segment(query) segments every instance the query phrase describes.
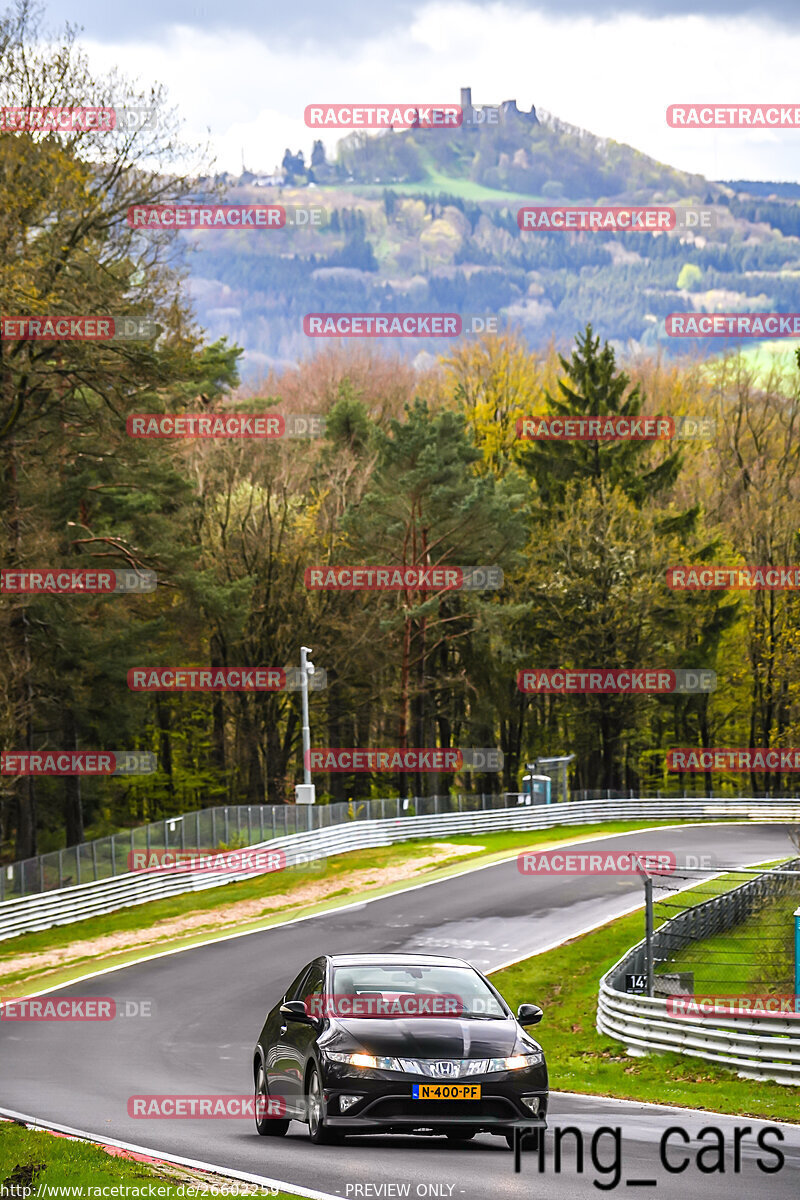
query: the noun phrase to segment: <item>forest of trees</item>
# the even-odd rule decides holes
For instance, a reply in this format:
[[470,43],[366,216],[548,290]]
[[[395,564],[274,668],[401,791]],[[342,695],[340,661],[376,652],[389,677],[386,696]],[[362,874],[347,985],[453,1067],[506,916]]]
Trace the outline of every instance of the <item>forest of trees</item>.
[[[536,352],[508,334],[461,344],[424,372],[374,347],[335,348],[244,389],[238,379],[239,346],[205,341],[192,320],[169,231],[144,237],[124,222],[129,204],[181,201],[193,182],[169,167],[177,148],[171,129],[127,134],[0,134],[0,313],[147,315],[160,323],[159,338],[131,343],[0,341],[0,567],[141,567],[157,571],[159,589],[146,595],[0,596],[0,746],[7,749],[143,749],[159,756],[156,776],[122,779],[0,776],[0,851],[9,860],[173,812],[217,802],[288,802],[302,774],[299,697],[294,693],[138,694],[126,687],[130,668],[153,666],[297,666],[300,644],[311,645],[328,687],[311,698],[312,746],[500,746],[506,759],[500,775],[324,775],[316,779],[320,801],[429,792],[516,790],[525,761],[539,754],[574,752],[573,785],[579,788],[792,791],[791,775],[669,777],[664,752],[672,746],[800,745],[798,599],[792,592],[672,592],[665,586],[668,565],[703,562],[789,565],[799,552],[800,377],[794,372],[757,379],[736,356],[713,363],[622,362],[586,322],[574,328],[570,353]],[[717,692],[684,696],[522,696],[516,672],[532,666],[703,667],[717,671]],[[516,421],[529,413],[641,413],[713,417],[716,434],[707,441],[537,444],[517,440]],[[500,592],[388,593],[308,591],[305,567],[331,563],[499,565],[506,581]],[[140,440],[126,436],[126,417],[133,412],[208,412],[222,409],[323,415],[325,436],[277,440]],[[54,61],[30,46],[27,26],[8,19],[0,34],[7,94],[60,103],[101,90],[68,40]]]

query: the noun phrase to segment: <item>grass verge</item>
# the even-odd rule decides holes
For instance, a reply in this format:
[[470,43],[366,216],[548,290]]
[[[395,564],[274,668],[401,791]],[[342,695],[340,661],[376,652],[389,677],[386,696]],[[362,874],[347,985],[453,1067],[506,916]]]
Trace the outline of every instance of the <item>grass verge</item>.
[[129,1152],[113,1148],[105,1149],[90,1143],[0,1120],[0,1194],[25,1199],[44,1200],[46,1196],[70,1195],[76,1200],[113,1196],[111,1188],[117,1188],[116,1196],[184,1198],[209,1194],[235,1182],[240,1195],[267,1196],[290,1200],[295,1194],[228,1179],[224,1176],[173,1165],[140,1161]]
[[514,1009],[523,1002],[539,1003],[545,1014],[541,1025],[534,1033],[545,1051],[553,1090],[702,1109],[733,1115],[800,1123],[797,1087],[738,1078],[734,1072],[712,1063],[671,1053],[653,1054],[643,1058],[626,1056],[623,1044],[597,1032],[595,1024],[599,978],[643,937],[643,914],[639,912],[618,919],[559,947],[494,973],[491,979]]
[[[480,851],[466,855],[453,854],[425,864],[426,851],[437,844],[434,839],[423,839],[335,856],[325,861],[323,870],[307,876],[277,871],[254,879],[145,904],[0,942],[0,992],[5,1000],[26,995],[34,989],[59,986],[79,977],[101,960],[103,967],[118,966],[155,953],[188,947],[238,933],[266,928],[290,919],[324,912],[352,901],[392,894],[425,882],[434,882],[474,867],[500,861],[519,851],[671,824],[676,822],[639,821],[567,826],[538,831],[506,832],[448,837],[447,844],[471,849],[478,843]],[[392,883],[380,882],[391,870],[398,877]],[[305,878],[314,878],[310,891],[302,886]]]

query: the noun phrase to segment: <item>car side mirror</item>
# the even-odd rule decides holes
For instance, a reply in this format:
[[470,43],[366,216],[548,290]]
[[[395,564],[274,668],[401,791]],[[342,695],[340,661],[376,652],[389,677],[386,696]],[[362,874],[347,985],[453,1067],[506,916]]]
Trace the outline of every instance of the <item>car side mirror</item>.
[[543,1010],[538,1006],[534,1004],[521,1004],[517,1013],[517,1019],[520,1024],[524,1026],[537,1024],[543,1019]]
[[318,1024],[318,1019],[310,1015],[307,1011],[307,1007],[305,1001],[289,1001],[281,1004],[279,1011],[282,1018],[287,1021],[306,1024],[316,1028]]

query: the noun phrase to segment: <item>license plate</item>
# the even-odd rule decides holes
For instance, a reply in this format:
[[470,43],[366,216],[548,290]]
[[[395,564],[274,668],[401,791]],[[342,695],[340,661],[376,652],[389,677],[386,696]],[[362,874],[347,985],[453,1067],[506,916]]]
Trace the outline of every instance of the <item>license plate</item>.
[[419,1100],[478,1100],[481,1096],[481,1085],[451,1084],[443,1084],[437,1083],[412,1085],[412,1098]]

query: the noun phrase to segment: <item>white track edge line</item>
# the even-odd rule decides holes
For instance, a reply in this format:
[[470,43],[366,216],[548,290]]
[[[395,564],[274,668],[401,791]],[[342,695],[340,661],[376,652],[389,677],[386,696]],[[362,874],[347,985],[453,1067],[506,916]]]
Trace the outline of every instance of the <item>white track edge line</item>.
[[[613,915],[600,920],[559,941],[551,943],[539,949],[503,963],[484,973],[489,975],[539,955],[561,947],[574,940],[583,936],[634,912],[644,907],[644,903],[640,902]],[[703,882],[709,882],[731,872],[729,866],[704,878]],[[678,895],[695,887],[699,880],[693,880],[670,894]],[[762,860],[756,860],[737,868],[748,870],[762,865]]]
[[54,1123],[6,1109],[0,1107],[0,1116],[5,1116],[37,1128],[71,1135],[101,1147],[106,1145],[148,1155],[167,1163],[203,1170],[222,1176],[262,1185],[316,1200],[342,1200],[341,1196],[318,1191],[282,1181],[237,1171],[155,1149],[121,1141]]

